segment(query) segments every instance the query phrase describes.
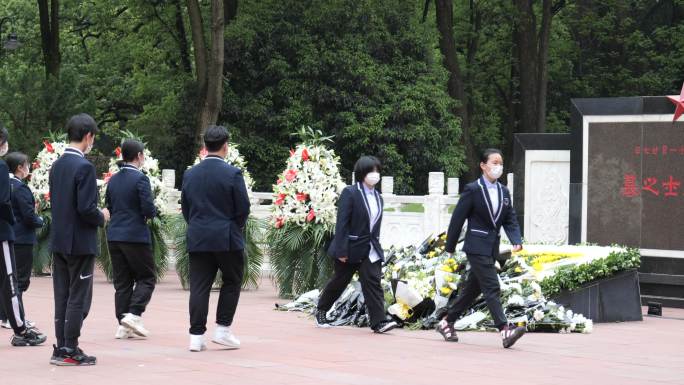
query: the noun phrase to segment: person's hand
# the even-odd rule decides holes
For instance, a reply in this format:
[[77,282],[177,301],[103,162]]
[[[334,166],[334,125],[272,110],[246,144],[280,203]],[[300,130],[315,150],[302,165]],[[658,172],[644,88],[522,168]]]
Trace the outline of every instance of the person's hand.
[[343,263],[346,263],[348,261],[348,257],[344,256],[346,257],[340,257],[337,259]]
[[513,247],[512,251],[514,252],[518,252],[522,250],[523,248],[523,246],[521,245],[513,245]]
[[106,208],[102,208],[101,211],[104,217],[105,222],[109,222],[110,218],[110,213],[108,209]]

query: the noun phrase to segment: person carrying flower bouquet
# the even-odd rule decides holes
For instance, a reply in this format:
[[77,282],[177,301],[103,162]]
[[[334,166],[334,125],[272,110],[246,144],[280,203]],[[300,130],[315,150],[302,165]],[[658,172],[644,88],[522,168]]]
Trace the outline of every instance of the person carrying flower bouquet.
[[371,156],[363,156],[356,163],[354,169],[356,184],[346,187],[342,192],[338,201],[337,219],[334,238],[327,252],[334,260],[334,274],[322,292],[317,307],[316,322],[319,327],[327,328],[331,326],[326,314],[348,285],[358,271],[367,310],[369,315],[371,329],[376,333],[385,333],[397,327],[397,323],[386,318],[383,291],[381,285],[382,265],[384,254],[379,238],[382,219],[383,205],[382,197],[375,188],[380,179],[381,162],[376,158]]
[[483,174],[478,180],[466,185],[452,215],[447,235],[446,250],[449,254],[453,254],[464,224],[467,219],[468,225],[463,248],[470,265],[470,276],[456,299],[448,308],[447,316],[438,323],[436,329],[446,341],[457,342],[458,338],[453,325],[482,293],[496,326],[500,331],[504,348],[510,348],[527,330],[523,327],[512,327],[507,321],[500,298],[500,286],[495,264],[496,258],[499,254],[500,232],[502,226],[516,251],[522,250],[522,240],[509,190],[498,182],[503,173],[503,159],[501,151],[496,149],[487,149],[481,154],[480,165]]

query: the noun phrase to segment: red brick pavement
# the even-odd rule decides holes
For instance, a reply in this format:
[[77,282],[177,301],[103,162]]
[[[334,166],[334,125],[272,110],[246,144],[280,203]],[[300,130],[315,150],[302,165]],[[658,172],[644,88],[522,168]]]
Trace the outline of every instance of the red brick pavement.
[[[374,335],[367,329],[349,328],[317,329],[309,318],[301,314],[273,311],[273,304],[279,301],[270,282],[266,279],[259,290],[243,292],[234,328],[236,335],[242,340],[243,348],[235,351],[223,350],[211,343],[207,352],[193,353],[187,351],[188,336],[187,293],[182,290],[173,272],[158,286],[144,319],[153,335],[146,340],[114,340],[113,287],[100,276],[96,277],[92,312],[85,323],[81,344],[85,351],[97,356],[99,363],[93,367],[56,367],[48,364],[54,339],[51,321],[53,309],[51,278],[34,278],[25,299],[28,314],[50,338],[45,346],[29,348],[12,348],[9,344],[10,331],[0,330],[0,385],[41,384],[97,385],[118,384],[233,384],[296,385],[347,384],[360,385],[383,384],[573,384],[684,384],[684,320],[647,318],[644,322],[596,325],[593,335],[528,334],[512,350],[502,350],[497,333],[462,333],[460,344],[446,343],[434,332],[399,330],[389,335]],[[684,311],[666,309],[665,316],[684,319]],[[212,293],[210,321],[218,294]]]

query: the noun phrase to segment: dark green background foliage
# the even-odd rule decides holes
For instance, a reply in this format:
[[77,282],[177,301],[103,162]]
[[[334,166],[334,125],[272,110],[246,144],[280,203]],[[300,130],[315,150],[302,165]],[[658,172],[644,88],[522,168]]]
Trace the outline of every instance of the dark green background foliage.
[[[269,190],[295,141],[288,134],[305,124],[335,137],[335,151],[341,156],[343,175],[348,182],[354,162],[361,154],[377,154],[385,164],[384,175],[394,175],[397,193],[426,193],[429,171],[445,171],[448,176],[459,176],[466,166],[460,121],[454,113],[457,104],[447,93],[448,72],[443,68],[433,1],[427,19],[422,19],[424,0],[240,0],[237,16],[225,29],[224,93],[218,122],[228,127],[247,160],[259,191]],[[3,0],[0,17],[11,17],[3,26],[2,40],[15,31],[23,44],[17,51],[0,50],[0,119],[10,130],[12,148],[35,155],[49,130],[60,130],[69,116],[77,112],[92,113],[104,131],[98,141],[98,151],[110,156],[122,129],[143,134],[163,168],[176,168],[179,177],[197,154],[193,139],[198,102],[186,1],[178,0],[60,0],[60,43],[61,65],[59,79],[45,77],[37,1],[31,0]],[[552,21],[548,65],[548,88],[545,131],[562,132],[569,128],[569,98],[677,94],[682,84],[684,63],[684,0],[589,1],[565,0]],[[519,105],[516,90],[520,80],[515,70],[516,41],[512,38],[516,15],[511,2],[453,0],[454,36],[470,108],[472,138],[476,147],[499,146],[510,149],[509,131],[521,131],[514,111]],[[538,22],[542,0],[533,1]],[[206,21],[209,13],[207,2],[201,2]]]

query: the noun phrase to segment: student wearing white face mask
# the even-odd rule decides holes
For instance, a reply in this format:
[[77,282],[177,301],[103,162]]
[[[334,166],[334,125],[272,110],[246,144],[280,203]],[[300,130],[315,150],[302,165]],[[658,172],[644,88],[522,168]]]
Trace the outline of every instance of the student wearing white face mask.
[[453,212],[447,236],[446,251],[450,254],[454,252],[464,224],[467,219],[468,223],[463,249],[470,265],[470,275],[454,303],[450,305],[447,315],[437,326],[437,330],[446,341],[457,342],[458,338],[453,325],[482,293],[496,326],[501,332],[503,347],[509,349],[525,332],[526,328],[510,326],[506,318],[500,299],[500,287],[495,265],[496,258],[499,254],[500,230],[503,227],[515,251],[522,250],[522,241],[519,227],[509,190],[498,182],[503,173],[503,158],[501,152],[495,149],[487,149],[481,154],[480,165],[483,175],[476,181],[466,185]]
[[381,162],[376,158],[371,156],[363,156],[356,163],[354,169],[356,184],[346,187],[341,194],[338,203],[337,219],[334,238],[327,252],[334,260],[334,275],[323,290],[319,299],[316,316],[317,326],[325,328],[331,326],[326,315],[334,303],[347,287],[355,273],[358,272],[371,328],[375,333],[385,333],[397,327],[397,323],[386,318],[384,303],[384,294],[381,285],[382,263],[385,257],[379,239],[382,218],[383,204],[382,197],[375,187],[380,179]]

